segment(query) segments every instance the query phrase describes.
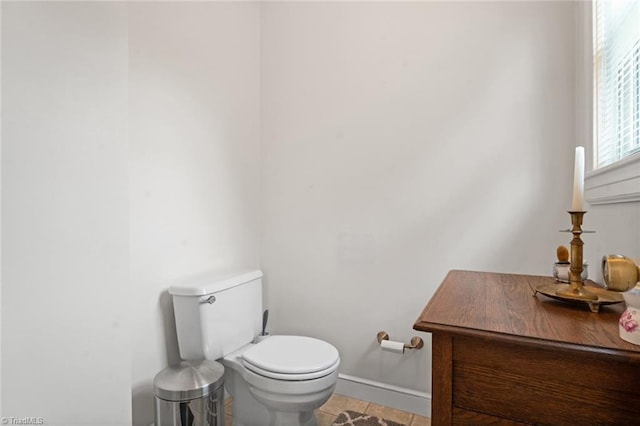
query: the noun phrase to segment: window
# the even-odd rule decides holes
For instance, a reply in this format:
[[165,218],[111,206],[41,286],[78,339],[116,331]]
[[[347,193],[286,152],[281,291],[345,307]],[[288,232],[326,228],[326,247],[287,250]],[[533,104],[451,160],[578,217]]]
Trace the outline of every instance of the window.
[[615,202],[636,201],[640,200],[640,0],[595,0],[593,12],[594,100],[594,129],[593,172],[587,176],[587,200],[592,204]]
[[600,0],[595,3],[595,63],[597,123],[597,145],[595,167],[600,168],[640,151],[640,0]]

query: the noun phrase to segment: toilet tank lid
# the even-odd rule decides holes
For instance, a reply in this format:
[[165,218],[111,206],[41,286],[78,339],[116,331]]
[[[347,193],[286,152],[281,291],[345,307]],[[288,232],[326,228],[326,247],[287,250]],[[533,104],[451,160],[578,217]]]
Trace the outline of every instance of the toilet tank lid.
[[248,270],[243,270],[209,272],[187,280],[183,283],[172,286],[168,289],[171,295],[186,296],[201,296],[210,294],[225,290],[235,286],[250,282],[264,276],[260,270]]

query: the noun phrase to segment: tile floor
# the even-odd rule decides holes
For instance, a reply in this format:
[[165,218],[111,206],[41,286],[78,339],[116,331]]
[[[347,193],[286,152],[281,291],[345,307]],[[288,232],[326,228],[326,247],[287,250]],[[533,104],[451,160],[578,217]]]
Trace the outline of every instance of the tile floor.
[[[355,399],[338,394],[334,394],[327,402],[316,411],[319,426],[330,426],[339,413],[346,410],[350,410],[372,415],[408,425],[409,426],[430,426],[431,422],[429,418],[383,406],[365,401]],[[229,399],[225,401],[225,425],[232,426],[231,404],[233,402]]]

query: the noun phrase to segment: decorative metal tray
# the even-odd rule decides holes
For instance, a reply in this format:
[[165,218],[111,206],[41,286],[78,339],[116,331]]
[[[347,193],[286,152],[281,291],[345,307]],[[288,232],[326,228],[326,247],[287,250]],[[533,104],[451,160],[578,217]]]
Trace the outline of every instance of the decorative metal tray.
[[558,290],[567,290],[571,289],[571,285],[567,284],[560,284],[551,283],[547,284],[542,284],[536,287],[534,294],[535,297],[539,293],[554,299],[577,304],[588,305],[592,312],[599,312],[600,306],[619,303],[625,301],[620,293],[607,290],[601,287],[585,286],[585,289],[598,296],[598,300],[586,300],[576,299],[557,294]]

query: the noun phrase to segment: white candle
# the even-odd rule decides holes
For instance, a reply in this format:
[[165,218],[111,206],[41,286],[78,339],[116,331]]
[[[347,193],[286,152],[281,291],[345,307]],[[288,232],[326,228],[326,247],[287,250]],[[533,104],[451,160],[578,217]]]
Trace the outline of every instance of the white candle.
[[573,188],[572,211],[583,211],[584,185],[585,158],[584,147],[578,146],[575,153],[574,178]]

